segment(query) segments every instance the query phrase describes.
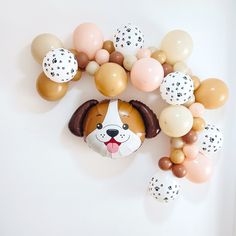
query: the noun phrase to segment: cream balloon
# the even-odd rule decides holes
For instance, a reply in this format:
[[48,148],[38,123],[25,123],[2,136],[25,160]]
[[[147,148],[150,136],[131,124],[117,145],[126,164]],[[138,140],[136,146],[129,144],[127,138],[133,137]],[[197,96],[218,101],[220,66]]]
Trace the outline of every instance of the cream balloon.
[[181,30],[173,30],[166,34],[161,43],[161,50],[162,50],[166,53],[167,59],[167,63],[169,63],[173,65],[177,62],[185,60],[191,53],[192,52],[193,44],[191,36],[186,32]]
[[159,119],[160,126],[163,132],[167,135],[171,137],[180,137],[184,135],[190,131],[192,127],[193,123],[193,117],[190,111],[186,107],[179,105],[171,105],[162,110]]

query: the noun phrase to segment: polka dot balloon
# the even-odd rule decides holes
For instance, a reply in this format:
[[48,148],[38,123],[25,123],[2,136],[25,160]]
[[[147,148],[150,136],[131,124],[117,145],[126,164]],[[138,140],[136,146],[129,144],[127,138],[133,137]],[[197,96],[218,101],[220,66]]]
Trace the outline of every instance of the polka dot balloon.
[[186,74],[177,71],[169,74],[165,77],[161,84],[160,89],[161,97],[168,103],[172,105],[180,105],[185,103],[189,100],[190,100],[192,96],[194,91],[194,87],[193,82],[190,76]]
[[219,128],[212,124],[207,124],[202,132],[200,133],[198,138],[199,142],[198,144],[201,152],[207,155],[210,155],[217,152],[217,151],[221,149],[223,142],[223,135],[221,132]]
[[78,64],[75,55],[68,50],[63,48],[58,48],[52,50],[47,53],[43,60],[42,66],[44,72],[47,77],[53,81],[58,83],[62,83],[67,82],[73,79],[77,72],[78,68]]
[[118,51],[122,53],[124,55],[136,55],[139,49],[143,48],[144,42],[144,36],[141,30],[136,26],[132,24],[126,24],[117,29],[117,30],[113,37],[113,41],[116,51]]
[[156,199],[162,202],[166,202],[167,203],[170,201],[175,199],[178,195],[180,191],[180,185],[177,180],[177,178],[173,176],[170,172],[166,172],[160,171],[162,172],[159,172],[152,177],[149,183],[149,187],[148,189],[150,194]]

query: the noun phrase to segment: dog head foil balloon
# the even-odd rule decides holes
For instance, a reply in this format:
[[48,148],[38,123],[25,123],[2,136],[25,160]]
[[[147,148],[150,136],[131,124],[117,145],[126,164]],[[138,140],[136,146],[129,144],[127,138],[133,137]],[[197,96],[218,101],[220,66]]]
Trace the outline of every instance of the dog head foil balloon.
[[113,158],[125,157],[136,151],[141,145],[145,138],[151,138],[156,136],[160,131],[159,123],[157,117],[150,108],[141,102],[132,100],[129,102],[118,100],[106,100],[99,102],[96,100],[89,100],[80,106],[73,114],[69,123],[69,129],[75,136],[84,137],[86,143],[95,151],[101,154],[101,155]]

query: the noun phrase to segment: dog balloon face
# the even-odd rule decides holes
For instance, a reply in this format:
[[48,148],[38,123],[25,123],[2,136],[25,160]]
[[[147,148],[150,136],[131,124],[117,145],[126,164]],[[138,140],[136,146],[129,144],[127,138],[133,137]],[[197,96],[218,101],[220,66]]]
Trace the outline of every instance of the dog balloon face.
[[84,138],[88,145],[95,151],[101,154],[101,155],[113,158],[128,156],[139,148],[146,137],[149,138],[155,137],[160,131],[158,120],[155,114],[151,110],[151,109],[144,104],[138,101],[125,102],[120,100],[105,100],[99,103],[97,100],[90,100],[81,105],[74,113],[69,123],[69,128],[73,134]]

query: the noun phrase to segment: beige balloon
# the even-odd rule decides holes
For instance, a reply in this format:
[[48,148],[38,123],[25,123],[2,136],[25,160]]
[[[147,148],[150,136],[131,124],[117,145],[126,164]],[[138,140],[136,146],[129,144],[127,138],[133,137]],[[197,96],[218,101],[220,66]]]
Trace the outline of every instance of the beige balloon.
[[176,62],[185,60],[191,53],[192,52],[193,44],[191,36],[186,32],[181,30],[173,30],[166,34],[161,43],[161,50],[162,50],[166,53],[167,59],[167,63],[174,65]]
[[127,86],[127,75],[124,69],[119,65],[115,63],[104,63],[95,74],[95,81],[97,89],[104,95],[109,97],[113,97],[118,95],[122,92],[124,91]]
[[45,34],[41,34],[34,38],[31,45],[31,51],[32,55],[36,61],[40,64],[42,64],[43,59],[47,53],[48,52],[53,49],[58,48],[63,48],[63,45],[61,41],[56,36],[52,34],[44,33]]
[[222,80],[216,79],[209,79],[202,81],[202,82],[200,86],[195,92],[196,103],[197,102],[202,103],[206,109],[215,109],[220,107],[224,105],[227,100],[229,91],[227,86]]
[[191,130],[193,123],[193,117],[189,109],[184,106],[178,105],[171,105],[173,106],[169,106],[162,110],[161,115],[160,113],[159,121],[161,129],[167,136],[174,137],[180,137],[186,134]]
[[42,72],[39,76],[36,83],[36,87],[38,92],[40,96],[46,100],[51,101],[55,101],[61,99],[66,93],[68,89],[68,83],[57,83],[53,81],[46,77],[46,75]]

